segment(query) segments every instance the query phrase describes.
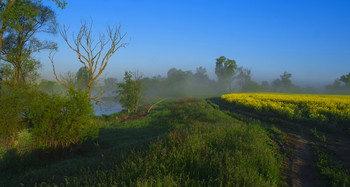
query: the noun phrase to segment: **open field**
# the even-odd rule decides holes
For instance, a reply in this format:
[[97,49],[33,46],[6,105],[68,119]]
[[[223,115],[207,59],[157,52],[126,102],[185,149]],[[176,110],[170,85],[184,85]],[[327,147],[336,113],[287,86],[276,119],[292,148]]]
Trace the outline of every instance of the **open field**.
[[251,93],[247,94],[230,94],[222,95],[221,98],[232,103],[232,106],[249,112],[263,114],[261,115],[276,116],[291,121],[300,122],[320,128],[324,128],[330,130],[336,130],[336,128],[341,128],[341,130],[349,130],[350,126],[350,96],[340,95],[312,95],[290,94],[258,94]]
[[[325,128],[319,129],[316,122],[321,119],[320,124],[327,125],[322,118],[307,118],[307,113],[313,105],[315,114],[324,114],[328,122],[337,126],[344,127],[344,120],[350,119],[340,107],[348,104],[349,96],[333,96],[258,94],[231,94],[216,98],[204,99],[188,98],[176,100],[168,100],[160,104],[148,115],[140,115],[136,118],[118,121],[123,113],[94,117],[94,123],[100,127],[98,138],[65,149],[49,150],[31,149],[29,143],[1,149],[0,174],[0,186],[17,186],[22,184],[26,186],[126,186],[286,186],[349,186],[350,152],[350,141],[347,134],[337,134],[337,131],[329,131]],[[324,111],[333,111],[336,115],[343,116],[339,121]],[[287,112],[293,109],[294,113],[305,118],[296,118]],[[332,110],[329,106],[337,106],[336,110]],[[305,109],[297,109],[301,105]],[[322,103],[326,106],[322,110]],[[283,109],[281,113],[276,110]],[[289,110],[282,108],[287,106]],[[311,125],[306,124],[311,121]]]
[[217,98],[213,100],[220,105],[222,110],[229,111],[230,114],[242,119],[248,118],[261,121],[268,126],[274,126],[281,130],[287,134],[285,149],[289,150],[290,154],[284,166],[286,173],[286,181],[289,186],[350,186],[350,177],[349,173],[350,167],[350,153],[349,122],[350,114],[349,109],[350,97],[341,95],[315,95],[281,94],[258,94],[248,93],[246,94],[232,94],[222,95],[221,99]]
[[139,186],[170,185],[191,186],[195,185],[216,186],[220,185],[229,186],[233,185],[260,186],[278,186],[283,182],[280,174],[281,164],[281,157],[276,149],[276,145],[270,138],[267,131],[257,122],[247,123],[236,120],[218,109],[214,108],[203,99],[187,99],[166,103],[158,108],[149,116],[141,119],[117,123],[114,116],[106,117],[101,117],[95,121],[101,123],[99,138],[95,141],[82,146],[78,151],[63,160],[48,162],[44,165],[35,165],[36,162],[25,162],[24,160],[37,159],[46,155],[38,155],[34,151],[26,156],[11,155],[12,160],[7,157],[10,153],[5,154],[0,164],[2,173],[1,178],[2,185],[9,186],[23,184],[27,186],[35,185],[52,186],[56,184],[63,186],[120,185],[135,185]]

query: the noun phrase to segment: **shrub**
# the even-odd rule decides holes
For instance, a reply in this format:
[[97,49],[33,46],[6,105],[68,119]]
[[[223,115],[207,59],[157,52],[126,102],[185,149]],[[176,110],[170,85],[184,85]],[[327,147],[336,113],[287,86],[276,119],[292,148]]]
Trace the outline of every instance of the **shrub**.
[[33,137],[31,133],[28,129],[22,129],[18,134],[16,144],[17,152],[21,155],[25,154],[31,151],[32,150],[33,142]]
[[9,89],[3,89],[0,99],[1,106],[0,109],[0,137],[9,140],[13,139],[18,131],[26,127],[26,124],[23,119],[23,115],[28,105],[29,100],[35,95],[32,91],[23,89],[15,89],[17,90]]
[[125,83],[118,83],[118,88],[116,92],[119,95],[116,97],[121,98],[119,102],[123,105],[122,106],[128,110],[128,113],[136,113],[138,110],[140,103],[141,100],[142,82],[141,80],[142,76],[136,72],[135,73],[127,72],[126,70],[124,78]]
[[96,136],[98,132],[98,128],[92,126],[91,121],[93,114],[93,109],[89,99],[80,91],[76,91],[71,89],[66,96],[51,96],[47,94],[41,93],[39,97],[35,97],[32,101],[29,111],[26,117],[27,119],[33,126],[32,132],[35,139],[39,144],[39,147],[46,148],[68,147],[72,144],[76,144],[81,142],[87,138]]

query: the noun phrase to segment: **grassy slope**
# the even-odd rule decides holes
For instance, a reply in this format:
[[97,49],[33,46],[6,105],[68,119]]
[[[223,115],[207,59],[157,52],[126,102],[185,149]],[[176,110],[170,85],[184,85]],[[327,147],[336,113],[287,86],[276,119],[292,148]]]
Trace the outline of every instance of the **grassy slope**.
[[280,156],[277,152],[274,144],[260,124],[254,123],[244,123],[236,120],[200,99],[188,99],[164,104],[148,117],[119,124],[112,118],[108,120],[115,124],[102,126],[98,141],[81,149],[81,158],[70,159],[43,167],[23,172],[19,172],[5,180],[0,178],[5,186],[23,184],[30,186],[36,184],[47,186],[52,186],[56,184],[64,186],[97,185],[135,185],[139,186],[156,185],[192,185],[259,186],[277,186],[281,184],[280,170],[281,166]]

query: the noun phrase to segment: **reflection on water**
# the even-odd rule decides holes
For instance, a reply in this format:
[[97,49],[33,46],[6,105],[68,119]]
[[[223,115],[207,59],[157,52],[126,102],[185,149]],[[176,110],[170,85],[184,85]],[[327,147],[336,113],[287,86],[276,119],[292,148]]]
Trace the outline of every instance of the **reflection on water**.
[[119,102],[111,101],[102,101],[104,102],[104,106],[103,104],[99,104],[99,105],[94,104],[94,112],[96,116],[102,116],[100,115],[105,114],[107,115],[119,112],[123,109],[120,103]]

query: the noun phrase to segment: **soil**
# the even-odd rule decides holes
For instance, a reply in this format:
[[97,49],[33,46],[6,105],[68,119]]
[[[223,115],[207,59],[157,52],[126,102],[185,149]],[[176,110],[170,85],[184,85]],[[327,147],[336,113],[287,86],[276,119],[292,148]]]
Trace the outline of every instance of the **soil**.
[[286,175],[286,183],[290,186],[296,187],[307,186],[327,186],[328,182],[322,178],[317,170],[316,166],[314,161],[315,159],[311,146],[312,142],[306,137],[300,134],[292,132],[290,132],[286,135],[288,136],[287,147],[291,149],[292,153],[291,158],[287,162],[284,169],[287,170]]

